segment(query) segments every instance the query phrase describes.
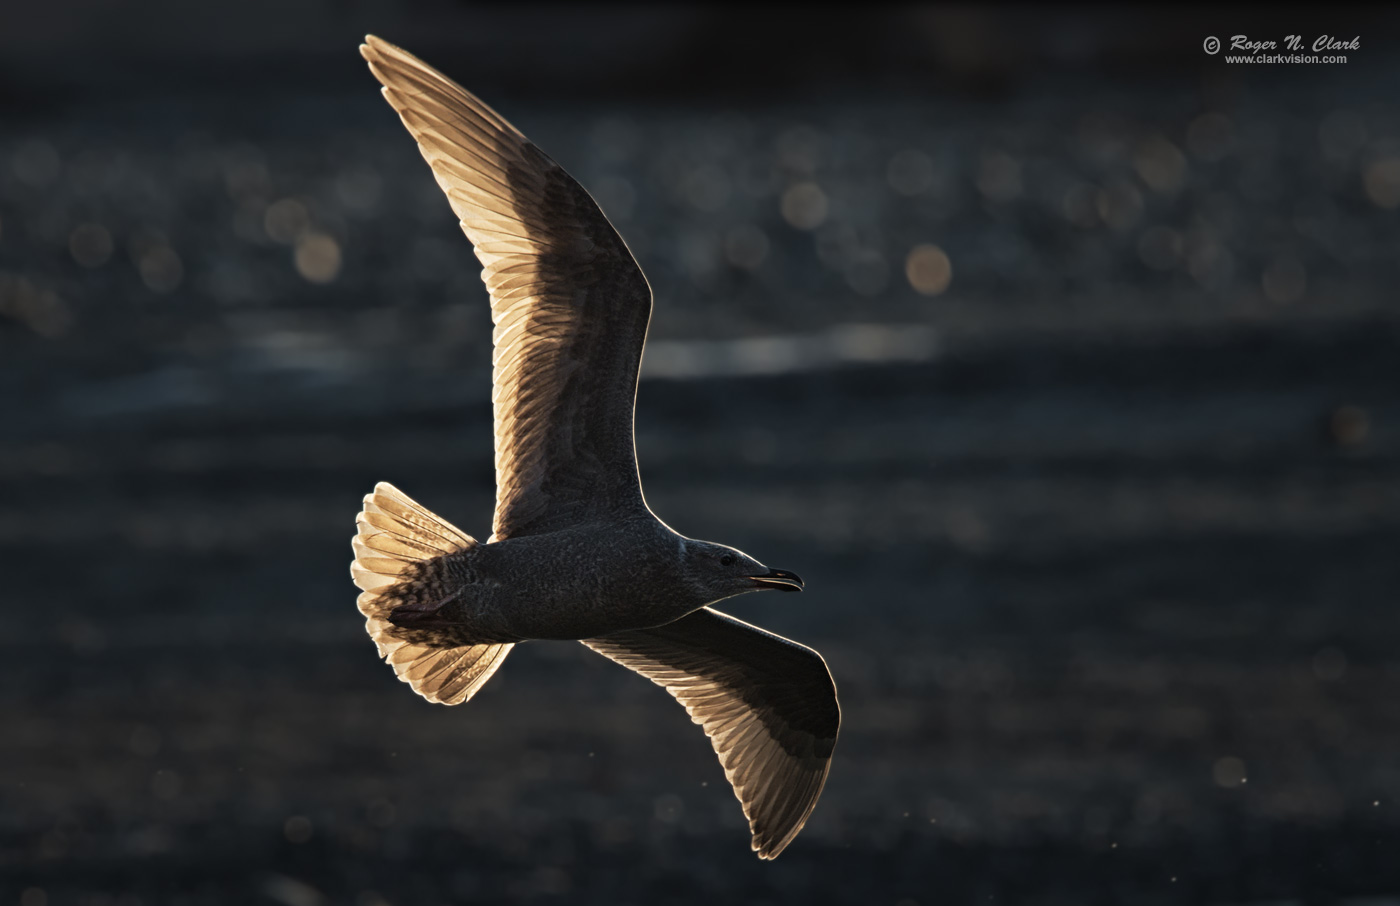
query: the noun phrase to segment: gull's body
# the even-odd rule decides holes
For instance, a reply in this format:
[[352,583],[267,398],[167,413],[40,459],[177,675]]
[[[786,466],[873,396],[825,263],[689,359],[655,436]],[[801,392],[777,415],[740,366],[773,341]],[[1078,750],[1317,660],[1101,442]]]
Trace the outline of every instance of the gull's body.
[[636,466],[632,422],[638,369],[651,309],[651,290],[625,245],[587,193],[555,163],[482,102],[401,49],[370,36],[361,50],[432,169],[485,268],[482,275],[492,299],[497,498],[492,539],[483,545],[383,482],[364,500],[352,567],[369,633],[401,678],[431,702],[464,703],[491,677],[515,643],[537,639],[576,640],[655,681],[679,700],[710,737],[752,827],[754,848],[762,858],[774,858],[801,829],[821,793],[839,727],[839,709],[828,668],[815,651],[717,612],[706,605],[750,590],[801,590],[801,580],[726,546],[683,537],[654,516],[643,499]]

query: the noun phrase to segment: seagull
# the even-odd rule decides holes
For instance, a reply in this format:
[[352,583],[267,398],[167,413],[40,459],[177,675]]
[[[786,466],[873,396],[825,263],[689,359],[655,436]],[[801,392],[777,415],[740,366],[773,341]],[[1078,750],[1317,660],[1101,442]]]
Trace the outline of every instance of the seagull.
[[360,49],[387,100],[413,136],[481,262],[492,309],[496,500],[492,536],[484,545],[384,481],[365,497],[354,537],[352,572],[369,635],[400,678],[430,702],[454,705],[467,701],[492,677],[515,644],[532,640],[574,640],[655,682],[681,703],[708,736],[749,822],[753,849],[761,859],[775,859],[794,838],[812,813],[827,777],[841,717],[834,682],[822,657],[814,650],[720,612],[710,604],[759,590],[801,591],[804,583],[795,573],[769,568],[736,548],[682,536],[656,517],[643,499],[632,430],[638,373],[652,306],[652,290],[630,251],[590,195],[557,164],[486,104],[416,57],[370,34]]

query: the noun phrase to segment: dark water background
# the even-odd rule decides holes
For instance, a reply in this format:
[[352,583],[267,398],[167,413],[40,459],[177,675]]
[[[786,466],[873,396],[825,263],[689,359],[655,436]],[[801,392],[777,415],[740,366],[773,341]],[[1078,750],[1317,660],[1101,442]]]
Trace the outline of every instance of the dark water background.
[[[49,904],[828,903],[1400,902],[1400,70],[1392,18],[1315,12],[1297,28],[1363,37],[1347,66],[1242,67],[1200,53],[1204,35],[1235,33],[1205,12],[1144,18],[1070,11],[822,13],[476,11],[448,4],[247,4],[203,17],[189,6],[66,3],[3,30],[0,86],[0,904]],[[594,191],[645,267],[658,297],[638,409],[638,449],[649,504],[681,532],[731,543],[807,579],[804,596],[746,596],[729,610],[822,650],[838,680],[845,720],[828,787],[806,830],[775,864],[759,863],[709,744],[664,692],[572,643],[523,645],[476,701],[455,710],[426,704],[395,680],[364,635],[348,573],[353,515],[375,480],[390,480],[480,538],[492,512],[488,310],[476,263],[422,161],[355,55],[356,36],[371,29],[416,51],[484,96]],[[951,283],[933,295],[911,286],[909,255],[931,244],[951,262]],[[1250,34],[1290,34],[1294,23],[1255,17]]]

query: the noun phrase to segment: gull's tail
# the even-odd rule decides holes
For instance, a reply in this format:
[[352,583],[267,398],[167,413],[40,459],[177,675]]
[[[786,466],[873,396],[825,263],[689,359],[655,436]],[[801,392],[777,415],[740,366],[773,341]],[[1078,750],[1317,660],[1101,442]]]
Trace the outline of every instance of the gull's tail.
[[513,647],[510,643],[473,644],[451,628],[391,621],[391,613],[400,608],[417,618],[447,603],[462,583],[453,579],[478,543],[389,484],[381,481],[365,499],[363,509],[356,519],[358,531],[352,542],[355,558],[351,565],[352,578],[361,590],[357,606],[367,618],[366,628],[384,658],[391,663],[400,679],[429,701],[452,705],[467,701],[488,681]]

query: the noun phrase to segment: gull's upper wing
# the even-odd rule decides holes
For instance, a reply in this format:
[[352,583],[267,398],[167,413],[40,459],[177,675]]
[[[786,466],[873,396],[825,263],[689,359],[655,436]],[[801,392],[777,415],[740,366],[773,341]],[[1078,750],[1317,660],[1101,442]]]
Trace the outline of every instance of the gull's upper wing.
[[494,326],[493,391],[497,493],[494,528],[495,539],[556,529],[620,507],[642,504],[633,439],[633,413],[638,369],[651,309],[651,289],[628,249],[590,196],[557,164],[484,103],[412,55],[371,35],[360,49],[387,98],[417,142],[484,267],[482,277],[490,293]]
[[840,713],[834,683],[823,659],[816,651],[706,607],[672,623],[652,629],[628,631],[583,641],[591,648],[652,680],[674,696],[708,735],[750,823],[753,848],[761,858],[774,859],[798,833],[813,810],[825,782],[839,729]]

